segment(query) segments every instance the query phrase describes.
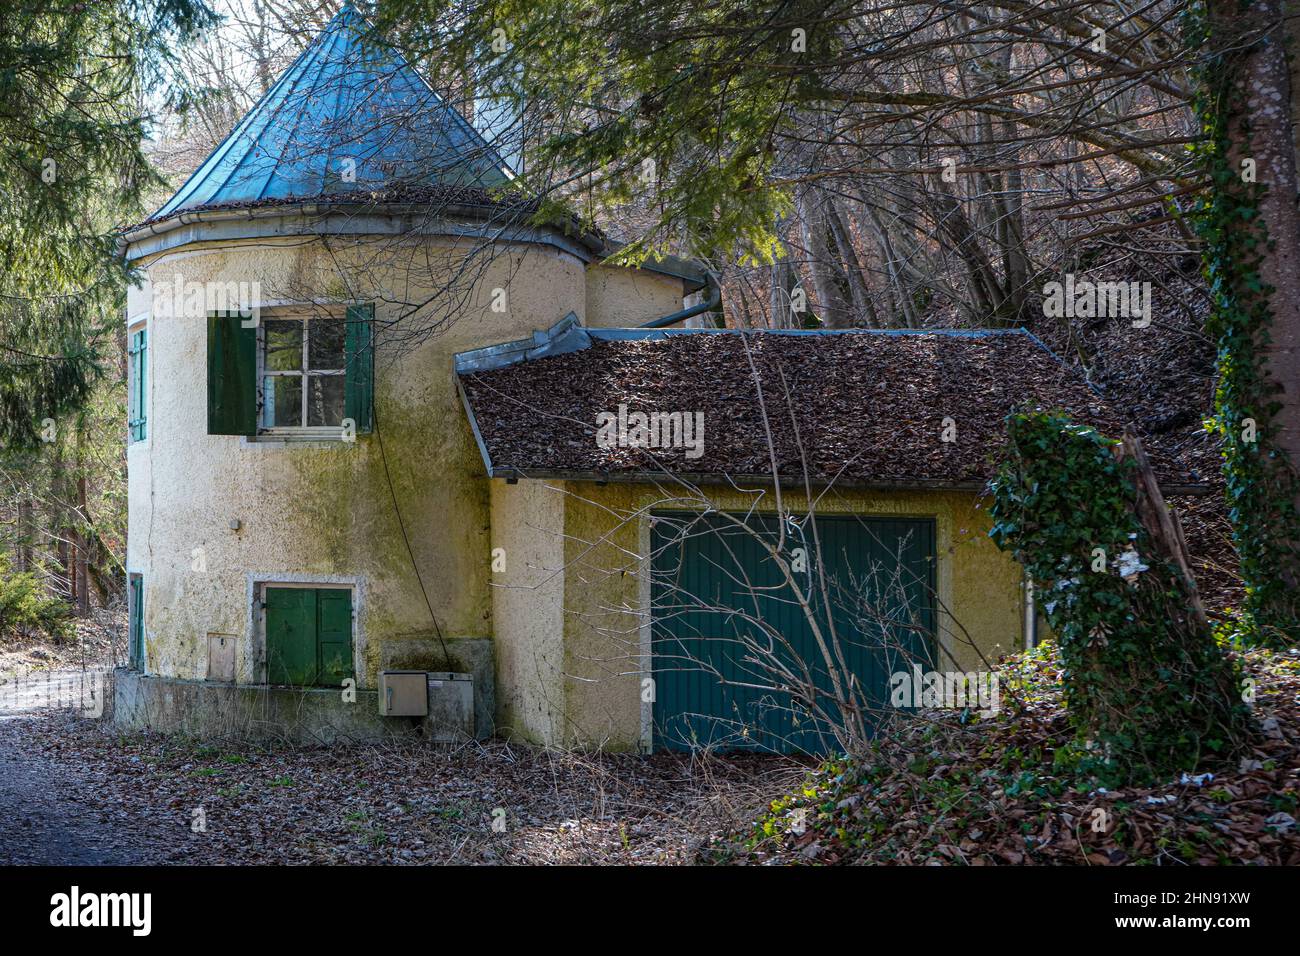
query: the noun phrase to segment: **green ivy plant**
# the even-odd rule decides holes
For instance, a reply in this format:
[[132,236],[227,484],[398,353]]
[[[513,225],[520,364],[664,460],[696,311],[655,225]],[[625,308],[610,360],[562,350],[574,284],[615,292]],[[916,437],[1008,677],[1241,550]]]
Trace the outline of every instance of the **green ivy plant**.
[[1278,387],[1268,377],[1262,358],[1270,340],[1272,289],[1260,280],[1260,262],[1270,243],[1258,205],[1265,186],[1245,180],[1231,158],[1230,122],[1246,115],[1243,93],[1234,77],[1240,50],[1215,43],[1203,3],[1195,3],[1184,17],[1184,32],[1190,48],[1200,54],[1198,93],[1194,103],[1204,138],[1194,149],[1211,180],[1195,210],[1195,224],[1204,243],[1203,258],[1213,304],[1205,329],[1217,344],[1217,376],[1214,417],[1206,425],[1222,442],[1228,509],[1246,595],[1244,612],[1256,642],[1280,649],[1300,641],[1300,591],[1285,582],[1300,580],[1300,518],[1295,507],[1300,481],[1277,441]]
[[1115,456],[1116,442],[1057,413],[1034,411],[1009,416],[1007,451],[993,482],[992,540],[1024,566],[1059,645],[1067,707],[1076,733],[1075,745],[1064,756],[1108,785],[1148,783],[1234,755],[1251,734],[1250,712],[1242,698],[1240,667],[1192,615],[1188,592],[1174,563],[1157,552],[1135,509],[1137,498],[1133,460]]

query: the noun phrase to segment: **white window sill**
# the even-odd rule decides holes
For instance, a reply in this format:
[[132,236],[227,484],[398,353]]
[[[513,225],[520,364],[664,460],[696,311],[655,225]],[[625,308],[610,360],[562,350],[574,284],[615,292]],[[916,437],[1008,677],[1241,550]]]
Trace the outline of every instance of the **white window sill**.
[[302,427],[261,430],[256,436],[245,437],[246,443],[264,445],[313,444],[324,446],[350,445],[355,442],[344,440],[344,430],[339,427]]

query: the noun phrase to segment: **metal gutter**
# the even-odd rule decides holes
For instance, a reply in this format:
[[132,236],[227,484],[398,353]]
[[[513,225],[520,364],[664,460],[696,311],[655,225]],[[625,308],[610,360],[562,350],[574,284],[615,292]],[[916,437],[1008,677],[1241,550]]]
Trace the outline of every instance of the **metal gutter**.
[[530,337],[457,353],[454,357],[454,366],[457,376],[495,370],[524,361],[572,352],[591,347],[590,331],[582,326],[575,313],[571,312],[547,330],[535,332]]
[[458,392],[475,440],[486,469],[488,477],[492,477],[494,470],[488,450],[481,433],[474,410],[465,392],[459,374],[455,374],[456,386]]

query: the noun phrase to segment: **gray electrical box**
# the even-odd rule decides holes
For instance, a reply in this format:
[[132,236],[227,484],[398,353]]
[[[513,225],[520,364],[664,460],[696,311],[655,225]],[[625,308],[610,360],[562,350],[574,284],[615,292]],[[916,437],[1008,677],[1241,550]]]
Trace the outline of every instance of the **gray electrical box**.
[[378,701],[379,713],[383,716],[410,716],[425,717],[428,713],[428,673],[424,671],[383,671],[379,673]]
[[428,672],[427,677],[427,689],[429,712],[424,725],[431,740],[438,741],[461,741],[474,738],[475,732],[474,709],[474,686],[472,675],[466,673],[444,672]]

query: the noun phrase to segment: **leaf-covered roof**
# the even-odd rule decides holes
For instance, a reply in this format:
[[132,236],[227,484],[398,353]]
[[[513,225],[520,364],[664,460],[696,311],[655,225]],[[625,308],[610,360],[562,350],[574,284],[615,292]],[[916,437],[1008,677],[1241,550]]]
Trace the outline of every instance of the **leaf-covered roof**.
[[[807,476],[815,482],[891,486],[980,486],[992,476],[993,464],[1005,442],[1005,417],[1025,404],[1058,409],[1114,438],[1121,435],[1126,418],[1033,336],[1022,330],[978,332],[895,332],[872,330],[810,333],[580,329],[564,333],[573,350],[534,358],[506,345],[459,357],[461,387],[491,475],[498,477],[585,477],[613,479],[668,474],[702,478],[771,476],[773,455],[780,475],[797,482]],[[702,414],[703,446],[693,457],[686,448],[605,447],[597,440],[601,413],[617,414],[621,405],[629,412]],[[1191,485],[1198,480],[1153,455],[1158,474],[1173,485]]]

